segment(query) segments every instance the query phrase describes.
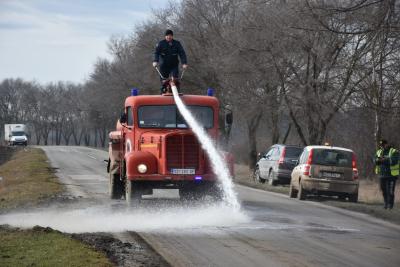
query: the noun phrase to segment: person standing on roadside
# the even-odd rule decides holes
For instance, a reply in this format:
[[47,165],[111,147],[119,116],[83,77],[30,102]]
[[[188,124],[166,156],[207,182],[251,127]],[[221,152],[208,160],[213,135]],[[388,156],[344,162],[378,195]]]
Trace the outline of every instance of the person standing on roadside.
[[[171,74],[173,78],[178,79],[179,73],[179,58],[182,64],[182,68],[185,69],[188,67],[187,63],[187,59],[185,51],[183,47],[179,41],[173,39],[173,31],[168,29],[165,33],[165,39],[160,41],[157,45],[155,49],[153,63],[153,67],[157,67],[160,61],[160,73],[166,80]],[[163,86],[163,80],[161,77],[161,82]]]
[[385,209],[392,209],[394,205],[395,191],[395,187],[397,179],[399,175],[400,164],[399,159],[399,152],[394,148],[385,140],[380,140],[380,146],[376,152],[375,161],[376,166],[375,171],[379,176],[380,182],[380,186],[383,196]]

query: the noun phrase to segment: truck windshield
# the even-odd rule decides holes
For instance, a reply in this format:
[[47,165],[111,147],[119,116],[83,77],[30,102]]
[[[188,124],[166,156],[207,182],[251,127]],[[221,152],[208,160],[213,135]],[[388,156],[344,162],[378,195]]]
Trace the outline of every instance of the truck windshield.
[[12,136],[25,136],[25,133],[20,131],[16,132],[12,132]]
[[[188,128],[186,121],[185,121],[175,105],[162,105],[158,106],[143,106],[139,107],[138,112],[138,122],[140,128]],[[213,127],[213,122],[214,116],[212,107],[202,106],[188,106],[188,108],[199,123],[204,127],[208,129]]]

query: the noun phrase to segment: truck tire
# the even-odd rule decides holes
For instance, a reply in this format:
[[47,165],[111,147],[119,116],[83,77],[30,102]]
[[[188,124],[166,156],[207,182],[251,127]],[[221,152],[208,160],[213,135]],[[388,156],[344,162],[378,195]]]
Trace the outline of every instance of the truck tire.
[[188,188],[180,188],[179,191],[179,195],[181,200],[185,201],[189,201],[193,199],[193,190],[191,190]]
[[205,193],[205,191],[203,187],[199,188],[191,187],[187,187],[189,188],[183,188],[179,189],[179,193],[181,200],[186,201],[196,201],[200,200],[204,197]]
[[306,198],[306,191],[304,190],[302,185],[300,181],[299,186],[297,197],[300,200],[305,200]]
[[221,201],[223,198],[224,194],[222,189],[218,183],[214,183],[209,190],[208,194],[216,201]]
[[128,179],[126,179],[125,186],[125,197],[126,201],[129,206],[137,206],[140,204],[142,195],[141,188],[139,184],[137,183],[135,183]]
[[109,179],[109,195],[111,199],[121,199],[121,198],[123,195],[124,187],[119,175],[120,174],[115,174],[110,172]]

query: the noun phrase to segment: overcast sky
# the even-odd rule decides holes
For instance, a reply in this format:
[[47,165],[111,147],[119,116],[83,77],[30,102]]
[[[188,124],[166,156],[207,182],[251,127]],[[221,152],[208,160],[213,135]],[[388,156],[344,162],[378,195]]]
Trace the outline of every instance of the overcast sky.
[[27,80],[35,80],[41,83],[60,80],[64,81],[83,82],[87,78],[91,71],[94,63],[98,57],[109,57],[107,50],[107,42],[112,35],[125,35],[134,31],[135,25],[149,18],[152,10],[167,6],[169,0],[21,0],[0,0],[0,81],[6,78],[13,78],[20,77]]

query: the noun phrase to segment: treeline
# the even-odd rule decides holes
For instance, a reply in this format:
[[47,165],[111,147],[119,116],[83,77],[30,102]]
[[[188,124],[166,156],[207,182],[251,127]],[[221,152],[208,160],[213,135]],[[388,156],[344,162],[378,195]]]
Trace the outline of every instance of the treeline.
[[[7,123],[26,123],[30,137],[29,143],[39,145],[71,145],[100,146],[104,147],[108,142],[108,132],[114,125],[120,110],[113,110],[107,106],[102,108],[98,103],[99,101],[87,85],[76,84],[61,82],[44,85],[40,85],[34,82],[28,82],[21,79],[6,79],[0,83],[0,124],[3,125]],[[1,139],[5,133],[1,130]]]
[[[166,27],[174,30],[175,38],[181,41],[186,49],[190,66],[185,75],[182,88],[185,93],[204,93],[207,87],[214,87],[223,107],[234,110],[235,117],[234,127],[230,135],[229,146],[239,160],[254,165],[258,153],[273,143],[290,143],[302,145],[329,143],[354,149],[358,155],[363,175],[370,175],[372,168],[372,157],[378,140],[384,137],[398,146],[400,142],[400,29],[400,3],[393,0],[326,1],[308,0],[289,1],[285,0],[201,0],[185,0],[154,12],[153,18],[145,22],[128,37],[114,38],[109,41],[109,48],[113,56],[112,60],[98,60],[88,81],[81,86],[62,83],[42,86],[17,80],[7,80],[2,83],[0,89],[2,96],[2,121],[9,121],[3,114],[14,114],[13,110],[20,111],[19,118],[36,121],[41,140],[36,142],[48,142],[46,132],[49,127],[61,141],[69,136],[78,144],[88,144],[96,139],[96,145],[105,145],[107,131],[113,127],[130,87],[138,87],[142,93],[159,93],[159,78],[151,65],[152,54],[155,44],[161,39]],[[9,83],[18,83],[30,88],[38,95],[27,93],[27,99],[20,97],[19,102],[26,102],[17,108],[3,101],[3,92]],[[31,109],[23,111],[19,108],[30,105]]]

